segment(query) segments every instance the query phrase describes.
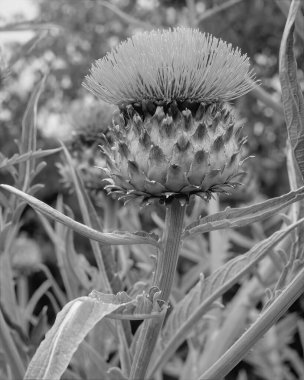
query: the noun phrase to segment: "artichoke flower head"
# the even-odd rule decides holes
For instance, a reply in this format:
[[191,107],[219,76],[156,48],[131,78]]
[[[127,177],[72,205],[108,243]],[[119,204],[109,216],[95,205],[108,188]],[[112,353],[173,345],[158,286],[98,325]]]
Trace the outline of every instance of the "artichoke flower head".
[[114,142],[111,146],[105,138],[102,150],[106,158],[107,167],[102,169],[108,178],[107,192],[117,194],[126,201],[133,199],[148,202],[156,198],[163,202],[167,202],[175,196],[185,203],[191,195],[198,195],[207,200],[213,192],[225,192],[237,184],[236,180],[241,164],[241,149],[243,142],[240,137],[240,126],[235,111],[226,103],[243,95],[254,87],[254,75],[250,67],[248,58],[229,44],[210,35],[188,28],[179,27],[172,30],[159,30],[138,34],[124,41],[104,57],[93,64],[90,73],[85,79],[84,86],[104,101],[117,105],[120,111],[113,117],[112,133]]

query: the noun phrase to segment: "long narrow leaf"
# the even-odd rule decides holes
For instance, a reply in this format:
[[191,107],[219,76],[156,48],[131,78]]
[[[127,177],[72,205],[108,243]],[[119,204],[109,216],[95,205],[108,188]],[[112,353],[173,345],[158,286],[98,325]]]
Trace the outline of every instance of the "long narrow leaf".
[[45,83],[45,77],[43,77],[41,81],[37,84],[31,96],[24,115],[22,122],[22,129],[21,144],[20,149],[22,154],[26,153],[30,151],[36,151],[36,141],[37,127],[36,123],[37,115],[37,107],[38,101]]
[[0,334],[1,342],[3,346],[4,350],[4,354],[11,371],[13,375],[16,379],[22,378],[25,372],[25,366],[20,356],[14,341],[12,338],[8,325],[6,323],[2,313],[1,308],[0,309]]
[[[281,43],[279,61],[280,78],[282,89],[282,99],[288,134],[292,150],[303,181],[304,177],[304,98],[299,84],[297,80],[297,65],[293,49],[293,35],[296,16],[300,6],[301,2],[297,0],[294,0],[291,4],[283,35]],[[301,19],[303,22],[303,17]]]
[[62,310],[58,313],[54,324],[37,350],[29,365],[25,376],[25,380],[39,379],[46,380],[50,379],[55,380],[59,379],[67,367],[73,355],[82,341],[98,322],[107,317],[121,318],[133,316],[136,319],[150,318],[162,316],[166,310],[166,306],[159,306],[158,301],[159,292],[154,294],[153,300],[148,299],[146,294],[139,296],[135,299],[130,298],[124,291],[116,295],[110,294],[104,294],[99,292],[93,291],[89,296],[76,298],[64,306]]
[[63,373],[66,369],[73,355],[85,337],[93,328],[96,324],[109,314],[125,305],[116,303],[105,302],[89,296],[90,297],[80,297],[69,302],[57,315],[54,325],[48,332],[44,340],[38,348],[28,367],[24,380],[28,380],[37,379],[46,380],[50,379],[55,380],[59,380]]
[[254,345],[286,312],[291,305],[303,294],[304,288],[304,268],[303,268],[292,281],[263,313],[256,320],[249,328],[233,345],[229,350],[224,353],[222,357],[200,376],[198,380],[213,379],[222,379],[239,363]]
[[[22,131],[20,144],[19,148],[20,154],[25,154],[29,152],[36,152],[37,134],[37,107],[39,98],[45,83],[45,76],[43,79],[36,85],[28,103],[22,122]],[[27,190],[31,183],[33,177],[35,164],[35,159],[31,157],[24,162],[21,162],[19,166],[19,170],[18,187],[22,188],[23,190]]]
[[276,198],[271,199],[261,203],[246,207],[233,209],[229,208],[221,212],[216,213],[212,215],[201,218],[198,222],[195,222],[186,227],[183,238],[187,238],[195,234],[209,232],[209,231],[235,227],[242,227],[269,217],[283,209],[291,204],[304,198],[304,187],[302,187],[297,190]]
[[[63,144],[63,150],[67,161],[70,167],[71,172],[73,180],[78,201],[84,222],[88,226],[101,231],[102,227],[94,207],[86,192],[84,184],[77,170],[73,166],[71,157],[65,146]],[[100,279],[102,279],[102,289],[106,291],[112,291],[110,284],[115,272],[115,265],[112,254],[110,246],[104,246],[104,250],[102,252],[99,245],[97,242],[91,240],[91,245],[100,274]]]
[[[300,38],[304,41],[304,15],[299,12],[298,12],[296,17],[295,24],[295,28],[297,33]],[[289,10],[291,2],[290,0],[276,0],[276,3],[277,5],[285,16],[288,17]],[[299,0],[300,3],[301,0]]]
[[164,329],[161,344],[161,352],[158,357],[154,362],[150,374],[166,362],[179,346],[187,337],[193,327],[212,306],[215,301],[235,284],[261,260],[283,239],[293,230],[303,223],[304,218],[283,230],[278,231],[267,239],[257,244],[248,252],[244,255],[237,257],[221,267],[211,275],[197,284],[174,308],[172,312],[169,316]]
[[30,159],[31,158],[41,158],[57,153],[61,151],[61,148],[53,148],[55,149],[42,150],[40,149],[34,152],[33,151],[29,151],[23,154],[14,154],[13,156],[9,158],[5,157],[1,157],[3,155],[0,155],[0,165],[0,169],[8,169],[9,166],[15,165],[26,161]]
[[15,63],[19,61],[19,59],[24,58],[31,52],[34,50],[37,45],[42,39],[46,37],[47,33],[47,31],[42,31],[41,33],[37,34],[27,42],[20,47],[20,48],[15,50],[9,61],[8,66],[11,68]]
[[0,185],[0,187],[7,190],[21,198],[29,204],[36,210],[40,212],[54,220],[58,221],[72,229],[76,232],[84,236],[97,241],[105,245],[110,245],[108,244],[117,245],[148,244],[158,247],[159,243],[148,233],[140,233],[140,234],[125,232],[104,233],[97,231],[82,224],[59,212],[36,198],[8,185]]

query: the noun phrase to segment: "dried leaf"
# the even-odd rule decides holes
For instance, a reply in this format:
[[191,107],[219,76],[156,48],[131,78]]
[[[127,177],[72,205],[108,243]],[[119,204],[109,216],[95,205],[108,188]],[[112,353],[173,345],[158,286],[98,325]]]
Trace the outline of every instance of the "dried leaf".
[[98,300],[116,303],[126,303],[125,307],[122,308],[117,311],[113,312],[109,317],[114,319],[137,320],[156,318],[163,316],[163,314],[167,309],[167,305],[160,298],[160,292],[158,288],[152,287],[147,293],[145,292],[142,294],[138,295],[133,300],[126,292],[120,292],[115,295],[110,295],[98,292],[99,291],[93,290],[89,296],[99,299]]

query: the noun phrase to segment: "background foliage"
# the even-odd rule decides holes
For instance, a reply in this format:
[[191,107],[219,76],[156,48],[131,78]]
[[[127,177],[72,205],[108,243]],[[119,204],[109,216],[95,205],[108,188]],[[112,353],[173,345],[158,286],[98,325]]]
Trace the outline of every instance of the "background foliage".
[[[286,19],[283,8],[289,1],[247,0],[225,1],[230,5],[222,9],[223,2],[215,0],[195,1],[117,0],[109,2],[96,0],[38,0],[38,18],[29,22],[20,16],[13,20],[11,26],[0,26],[0,33],[6,33],[8,29],[33,31],[32,40],[25,44],[14,43],[4,48],[9,75],[2,64],[0,128],[0,152],[8,158],[17,152],[16,139],[20,139],[25,110],[34,88],[46,74],[45,85],[40,97],[37,118],[38,148],[51,149],[59,147],[58,137],[66,142],[74,163],[79,166],[90,195],[101,218],[106,214],[100,176],[92,166],[101,162],[98,153],[98,134],[107,130],[112,109],[93,98],[81,85],[93,61],[101,57],[116,44],[136,32],[153,28],[187,25],[194,20],[201,31],[209,32],[241,48],[243,53],[247,53],[261,83],[261,88],[236,101],[235,105],[244,121],[244,135],[248,136],[245,154],[256,157],[247,161],[247,175],[244,179],[245,186],[228,197],[221,197],[218,207],[222,209],[228,204],[234,206],[250,204],[280,195],[289,191],[288,174],[286,164],[286,127],[281,102],[281,91],[279,79],[279,49]],[[30,336],[24,337],[10,318],[6,317],[22,344],[27,347],[27,355],[31,355],[49,324],[53,323],[55,314],[66,301],[83,294],[94,285],[95,265],[93,248],[86,239],[76,236],[73,245],[81,256],[81,264],[91,282],[70,293],[58,262],[61,246],[69,238],[67,230],[60,231],[59,227],[36,215],[29,207],[20,210],[21,217],[13,250],[16,258],[23,254],[24,266],[21,258],[15,259],[14,274],[20,290],[25,280],[28,294],[18,294],[18,300],[29,299],[45,282],[47,277],[53,289],[45,291],[33,307],[33,316],[27,327]],[[176,302],[190,289],[201,272],[210,273],[214,264],[205,258],[218,237],[225,248],[223,262],[245,252],[257,242],[267,237],[280,226],[281,218],[277,215],[265,221],[205,239],[199,235],[194,243],[185,244],[178,267],[177,285],[174,296]],[[73,179],[66,164],[66,156],[60,151],[46,156],[47,166],[33,179],[33,183],[43,183],[44,187],[35,193],[39,198],[59,209],[64,209],[63,202],[69,206],[69,213],[79,221],[83,215],[73,188]],[[287,317],[279,323],[277,339],[284,346],[287,365],[286,374],[290,369],[289,379],[293,378],[296,364],[304,358],[300,333],[292,327],[304,319],[304,299],[299,299],[291,308]],[[114,251],[119,265],[118,272],[125,288],[130,288],[138,281],[149,277],[152,266],[149,249],[123,247]],[[138,212],[131,207],[117,211],[118,206],[111,204],[112,211],[119,216],[118,221],[103,220],[109,230],[117,228],[117,223],[125,230],[159,231],[163,226],[164,211],[157,205]],[[262,342],[253,355],[234,370],[228,378],[253,379],[271,379],[270,365],[261,360],[265,346]],[[188,351],[195,357],[195,347],[201,343],[193,339],[188,345],[182,345],[166,371],[167,379],[176,379],[175,365],[179,366]],[[299,68],[303,68],[304,51],[303,46],[304,34],[296,34],[294,49]],[[196,203],[190,205],[188,213],[189,222],[199,215],[206,215],[209,211]],[[0,170],[0,182],[13,184],[13,177],[9,170]],[[229,301],[237,291],[238,285],[225,294],[224,303]],[[299,83],[303,91],[304,83],[303,70],[298,70]],[[262,306],[263,302],[252,308],[252,314],[257,313]],[[189,17],[194,2],[196,6],[193,18]],[[114,345],[113,338],[107,337],[110,348]],[[0,369],[3,356],[0,350]],[[95,341],[95,347],[102,344]]]

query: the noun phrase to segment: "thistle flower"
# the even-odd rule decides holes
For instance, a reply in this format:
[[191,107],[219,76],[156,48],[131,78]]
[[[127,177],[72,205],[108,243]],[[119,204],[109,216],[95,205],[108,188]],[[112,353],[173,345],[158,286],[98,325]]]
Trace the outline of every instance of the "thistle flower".
[[97,147],[100,142],[99,139],[101,135],[107,135],[111,123],[112,115],[115,110],[115,107],[103,102],[91,101],[86,101],[86,99],[77,99],[72,102],[70,107],[69,114],[71,115],[70,119],[70,123],[72,127],[72,133],[70,141],[71,149],[73,151],[83,150],[83,147],[93,148]]
[[[101,171],[96,167],[105,165],[104,157],[100,153],[99,145],[103,140],[102,136],[107,135],[111,124],[112,115],[115,107],[103,102],[101,103],[96,101],[92,102],[85,99],[77,99],[72,102],[70,107],[69,114],[71,115],[70,122],[72,129],[71,138],[67,141],[67,145],[73,159],[73,164],[81,173],[86,188],[90,191],[93,198],[104,188],[103,177]],[[74,184],[70,166],[66,163],[57,163],[57,167],[60,175],[63,187],[72,193],[74,190]],[[82,104],[85,102],[85,106]]]
[[147,32],[136,35],[122,43],[102,59],[93,64],[90,75],[86,77],[84,86],[101,99],[119,106],[119,113],[113,121],[112,131],[114,143],[112,147],[105,139],[102,149],[107,161],[107,167],[103,169],[109,180],[108,192],[116,193],[126,200],[136,198],[146,201],[156,198],[165,201],[175,196],[186,201],[190,195],[195,194],[208,199],[211,193],[224,191],[236,185],[235,179],[241,164],[241,147],[244,141],[239,138],[240,127],[235,113],[227,102],[243,95],[252,89],[254,76],[246,56],[226,42],[195,30],[184,28]]

